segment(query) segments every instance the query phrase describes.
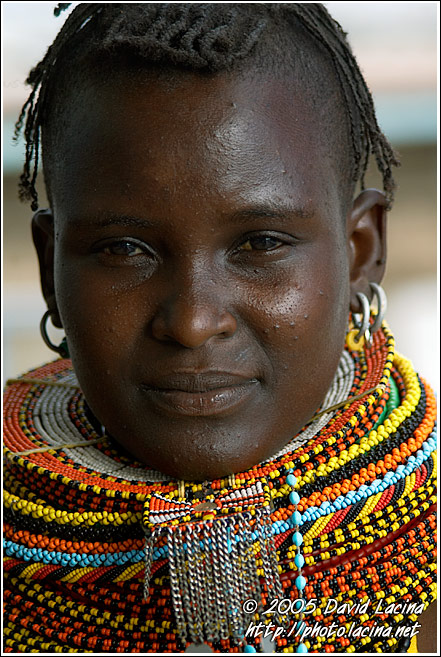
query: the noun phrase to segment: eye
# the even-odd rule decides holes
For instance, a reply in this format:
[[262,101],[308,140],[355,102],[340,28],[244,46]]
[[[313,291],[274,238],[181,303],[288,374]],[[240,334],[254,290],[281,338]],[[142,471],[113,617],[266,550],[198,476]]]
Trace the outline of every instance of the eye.
[[145,254],[146,250],[142,248],[139,244],[128,240],[118,240],[106,245],[102,248],[102,252],[109,255],[128,257]]
[[286,244],[287,243],[273,235],[262,234],[259,234],[248,237],[248,239],[238,246],[238,251],[271,251],[276,249]]

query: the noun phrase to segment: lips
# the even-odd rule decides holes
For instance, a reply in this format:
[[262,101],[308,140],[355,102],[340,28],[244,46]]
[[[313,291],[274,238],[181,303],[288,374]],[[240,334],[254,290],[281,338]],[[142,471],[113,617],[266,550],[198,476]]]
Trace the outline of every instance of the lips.
[[201,373],[176,372],[156,378],[152,381],[141,385],[141,389],[149,402],[167,414],[207,417],[212,415],[227,414],[236,410],[238,406],[250,400],[257,390],[260,382],[255,377],[227,372],[209,371]]

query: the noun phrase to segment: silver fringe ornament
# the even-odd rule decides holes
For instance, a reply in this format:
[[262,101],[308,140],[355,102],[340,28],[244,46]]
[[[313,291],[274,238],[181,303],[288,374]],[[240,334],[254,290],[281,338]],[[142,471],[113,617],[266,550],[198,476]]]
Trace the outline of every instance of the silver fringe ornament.
[[[203,643],[232,638],[237,644],[242,643],[250,620],[259,618],[263,612],[262,595],[269,599],[283,597],[277,564],[276,550],[272,534],[270,489],[265,478],[260,477],[247,482],[246,486],[236,485],[230,491],[207,489],[204,499],[187,500],[193,493],[193,484],[185,484],[185,493],[182,497],[182,488],[165,493],[156,492],[149,495],[144,506],[143,523],[146,534],[146,563],[144,597],[148,597],[150,578],[153,564],[160,548],[167,553],[169,567],[172,598],[179,636],[183,642]],[[264,622],[284,623],[286,619],[263,617]],[[253,615],[244,603],[249,599],[256,603]]]

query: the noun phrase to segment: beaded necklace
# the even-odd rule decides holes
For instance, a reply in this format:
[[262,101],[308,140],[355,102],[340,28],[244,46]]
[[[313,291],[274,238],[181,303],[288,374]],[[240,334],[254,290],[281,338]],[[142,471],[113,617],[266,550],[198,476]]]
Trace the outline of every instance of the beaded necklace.
[[[369,347],[359,352],[345,352],[323,408],[340,407],[320,414],[275,457],[233,477],[202,483],[177,482],[126,457],[110,437],[103,435],[91,416],[68,360],[58,360],[10,383],[5,392],[5,499],[4,522],[5,652],[188,652],[203,641],[207,652],[391,652],[405,648],[410,639],[407,630],[435,597],[435,529],[436,475],[435,398],[429,386],[415,373],[409,361],[394,353],[394,339],[385,324]],[[243,608],[247,598],[256,601],[256,609]]]

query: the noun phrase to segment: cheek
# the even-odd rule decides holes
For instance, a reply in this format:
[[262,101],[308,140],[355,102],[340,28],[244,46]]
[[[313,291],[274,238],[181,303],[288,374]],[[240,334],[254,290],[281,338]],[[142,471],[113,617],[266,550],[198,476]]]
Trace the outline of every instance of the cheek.
[[304,265],[296,266],[262,285],[250,298],[250,307],[254,310],[256,319],[253,323],[260,328],[261,335],[268,336],[269,342],[295,346],[295,341],[299,339],[323,342],[319,336],[326,334],[332,341],[335,336],[339,341],[346,328],[349,310],[349,286],[348,269],[346,259],[332,258],[321,260],[321,266],[312,268],[306,260]]
[[114,274],[110,276],[105,272],[98,273],[93,267],[82,266],[61,255],[56,264],[56,295],[62,321],[68,338],[70,351],[75,365],[86,362],[109,374],[119,363],[128,364],[145,326],[146,320],[150,313],[148,291],[131,274],[130,281],[119,280]]
[[308,408],[311,403],[320,404],[331,383],[343,349],[347,329],[349,306],[349,290],[348,271],[346,259],[323,257],[322,266],[313,268],[308,265],[297,267],[263,288],[251,299],[250,308],[255,317],[248,323],[259,330],[259,339],[264,345],[272,371],[270,382],[273,388],[274,402],[279,411],[286,414],[286,404],[295,395],[298,406]]

